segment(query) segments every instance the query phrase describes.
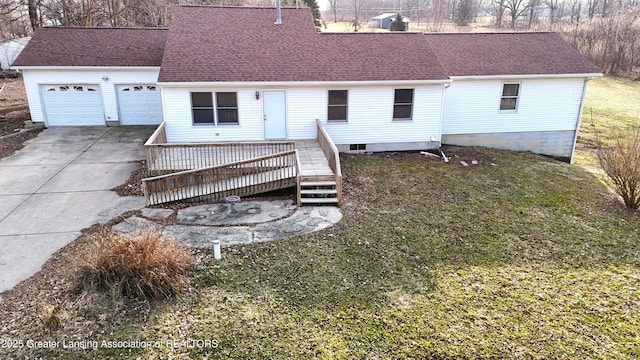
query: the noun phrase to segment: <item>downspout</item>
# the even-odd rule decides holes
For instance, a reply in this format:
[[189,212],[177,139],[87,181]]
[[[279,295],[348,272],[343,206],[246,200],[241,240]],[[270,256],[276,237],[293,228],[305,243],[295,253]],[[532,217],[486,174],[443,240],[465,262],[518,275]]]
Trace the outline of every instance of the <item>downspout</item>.
[[440,147],[439,152],[441,153],[443,160],[448,164],[449,160],[446,156],[441,149],[442,143],[442,132],[443,124],[444,110],[446,98],[446,89],[447,89],[451,86],[451,80],[449,80],[450,82],[446,83],[443,85],[442,96],[441,107],[440,118],[439,129],[440,143]]
[[577,118],[576,125],[575,133],[570,158],[570,164],[573,164],[574,154],[577,141],[578,134],[581,124],[581,120],[583,113],[586,94],[588,81],[592,80],[594,77],[587,77],[584,81],[582,95],[580,103],[579,113]]

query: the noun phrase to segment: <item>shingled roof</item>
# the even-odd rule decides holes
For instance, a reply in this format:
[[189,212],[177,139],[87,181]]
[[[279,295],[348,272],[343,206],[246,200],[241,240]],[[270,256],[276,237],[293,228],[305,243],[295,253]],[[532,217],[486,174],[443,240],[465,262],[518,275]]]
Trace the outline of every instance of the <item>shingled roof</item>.
[[484,33],[426,34],[425,36],[443,66],[451,76],[527,75],[558,74],[577,74],[600,73],[600,71],[592,65],[556,33],[537,32],[535,33]]
[[[158,82],[227,82],[322,81],[366,81],[447,79],[447,75],[421,34],[319,34],[315,30],[310,9],[282,9],[283,24],[274,25],[276,11],[272,8],[180,6],[174,12]],[[395,56],[400,52],[402,57]]]
[[127,67],[131,66],[152,67],[160,66],[163,55],[167,29],[102,28],[44,27],[37,30],[31,40],[13,64],[14,67],[35,66],[120,66]]

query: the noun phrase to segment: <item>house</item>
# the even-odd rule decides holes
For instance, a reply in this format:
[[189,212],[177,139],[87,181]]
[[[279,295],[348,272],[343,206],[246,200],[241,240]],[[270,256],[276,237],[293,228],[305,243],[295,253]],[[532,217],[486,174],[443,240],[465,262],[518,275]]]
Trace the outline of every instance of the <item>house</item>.
[[216,143],[271,142],[318,139],[322,133],[333,143],[322,148],[329,159],[332,146],[343,151],[392,151],[437,149],[443,144],[483,146],[540,153],[569,161],[572,157],[588,80],[602,74],[555,33],[463,34],[379,33],[317,33],[310,9],[282,8],[282,24],[274,24],[276,10],[271,8],[177,6],[170,29],[123,29],[41,28],[13,65],[23,72],[33,121],[49,126],[161,124],[161,134],[153,139],[167,143]]
[[372,17],[371,22],[376,24],[377,27],[381,29],[389,29],[390,27],[391,22],[397,17],[397,13],[385,13]]
[[5,70],[9,69],[13,62],[24,48],[29,41],[31,37],[23,37],[25,38],[12,39],[0,44],[0,69]]

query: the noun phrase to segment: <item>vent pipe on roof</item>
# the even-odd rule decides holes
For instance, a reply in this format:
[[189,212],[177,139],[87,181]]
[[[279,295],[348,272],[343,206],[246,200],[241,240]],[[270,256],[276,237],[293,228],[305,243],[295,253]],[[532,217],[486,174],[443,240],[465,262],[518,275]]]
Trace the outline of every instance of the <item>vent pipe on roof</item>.
[[274,24],[278,25],[282,24],[281,11],[281,7],[280,0],[276,0],[276,20]]

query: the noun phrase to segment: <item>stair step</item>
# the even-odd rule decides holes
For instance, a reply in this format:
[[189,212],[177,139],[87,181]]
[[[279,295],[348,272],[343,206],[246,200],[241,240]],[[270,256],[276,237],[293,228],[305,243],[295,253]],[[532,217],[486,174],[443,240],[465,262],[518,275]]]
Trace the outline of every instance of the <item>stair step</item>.
[[338,203],[338,198],[301,198],[300,200],[302,204],[319,203],[331,204],[330,203],[336,204]]
[[326,186],[336,186],[336,182],[334,181],[305,181],[301,182],[301,187],[307,187]]
[[299,192],[303,195],[322,195],[337,194],[337,190],[335,189],[303,189]]

